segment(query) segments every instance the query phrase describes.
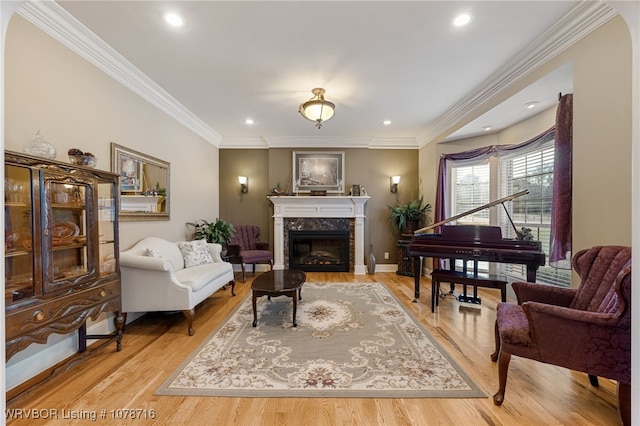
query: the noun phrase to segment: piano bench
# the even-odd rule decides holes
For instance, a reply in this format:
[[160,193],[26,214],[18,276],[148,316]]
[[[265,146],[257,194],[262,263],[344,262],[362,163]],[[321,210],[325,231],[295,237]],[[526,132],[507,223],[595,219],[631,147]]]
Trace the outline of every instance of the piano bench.
[[497,275],[480,273],[476,275],[472,272],[465,273],[456,271],[441,269],[436,269],[431,272],[432,288],[431,308],[433,313],[435,310],[435,306],[439,305],[440,282],[448,282],[452,284],[452,289],[454,284],[461,284],[465,286],[464,293],[466,299],[466,286],[470,285],[474,287],[474,298],[477,298],[477,287],[494,288],[501,290],[501,298],[502,302],[506,302],[506,287],[508,282],[502,279]]

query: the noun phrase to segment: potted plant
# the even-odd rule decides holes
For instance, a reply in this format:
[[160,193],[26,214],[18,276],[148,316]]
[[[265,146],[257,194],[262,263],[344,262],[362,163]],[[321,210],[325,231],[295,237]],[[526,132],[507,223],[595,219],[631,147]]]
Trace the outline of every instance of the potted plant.
[[233,225],[221,219],[217,218],[214,223],[202,219],[195,223],[186,223],[196,228],[191,238],[195,240],[204,239],[209,243],[216,243],[221,244],[224,248],[228,244],[235,233],[235,229]]
[[427,203],[423,205],[423,196],[418,199],[414,199],[406,204],[397,204],[394,206],[388,206],[390,213],[390,219],[395,228],[402,232],[413,233],[418,227],[420,222],[424,219],[426,223],[430,222],[427,213],[431,212],[431,205]]

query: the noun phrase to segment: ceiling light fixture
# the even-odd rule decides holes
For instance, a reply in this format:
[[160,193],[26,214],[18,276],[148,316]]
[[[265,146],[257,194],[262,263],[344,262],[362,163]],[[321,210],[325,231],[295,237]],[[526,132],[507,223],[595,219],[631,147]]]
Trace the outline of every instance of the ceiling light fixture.
[[532,101],[527,103],[526,102],[525,106],[527,109],[531,109],[536,107],[538,104],[538,102],[536,101]]
[[391,124],[391,121],[389,120],[385,120],[384,122],[383,120],[383,125],[387,126]]
[[482,130],[486,131],[490,131],[492,128],[492,126],[490,125],[486,125],[482,127]]
[[468,14],[464,13],[457,16],[456,17],[453,22],[454,26],[459,27],[465,26],[466,25],[470,22],[471,18],[472,17]]
[[164,19],[166,23],[174,27],[182,27],[184,24],[184,19],[179,15],[175,13],[171,12],[164,14]]
[[249,125],[253,125],[254,124],[254,120],[250,118],[246,118],[248,119],[245,119],[245,124]]
[[305,118],[316,123],[316,126],[319,130],[322,126],[323,122],[332,118],[335,110],[335,104],[329,101],[325,100],[324,96],[325,90],[322,88],[314,88],[311,92],[315,95],[312,98],[300,105],[299,109],[299,113]]

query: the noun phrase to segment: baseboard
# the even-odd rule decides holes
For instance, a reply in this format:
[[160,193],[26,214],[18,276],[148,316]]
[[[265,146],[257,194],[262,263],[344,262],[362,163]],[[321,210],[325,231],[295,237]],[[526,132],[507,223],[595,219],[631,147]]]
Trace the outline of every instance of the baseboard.
[[[376,264],[375,272],[397,272],[397,264]],[[256,272],[264,272],[269,270],[270,268],[268,264],[256,264]],[[234,264],[233,267],[234,272],[242,272],[241,266],[238,264]],[[245,267],[246,273],[251,274],[251,266],[249,265]]]

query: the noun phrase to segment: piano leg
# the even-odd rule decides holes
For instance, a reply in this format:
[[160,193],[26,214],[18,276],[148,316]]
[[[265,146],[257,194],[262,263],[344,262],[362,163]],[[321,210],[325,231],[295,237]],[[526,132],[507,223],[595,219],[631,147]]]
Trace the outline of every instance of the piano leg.
[[538,267],[537,265],[527,265],[527,281],[530,282],[536,282],[536,278]]
[[414,298],[413,303],[417,303],[420,296],[420,282],[422,270],[422,264],[423,258],[420,256],[414,256],[413,259],[413,263],[414,285]]

